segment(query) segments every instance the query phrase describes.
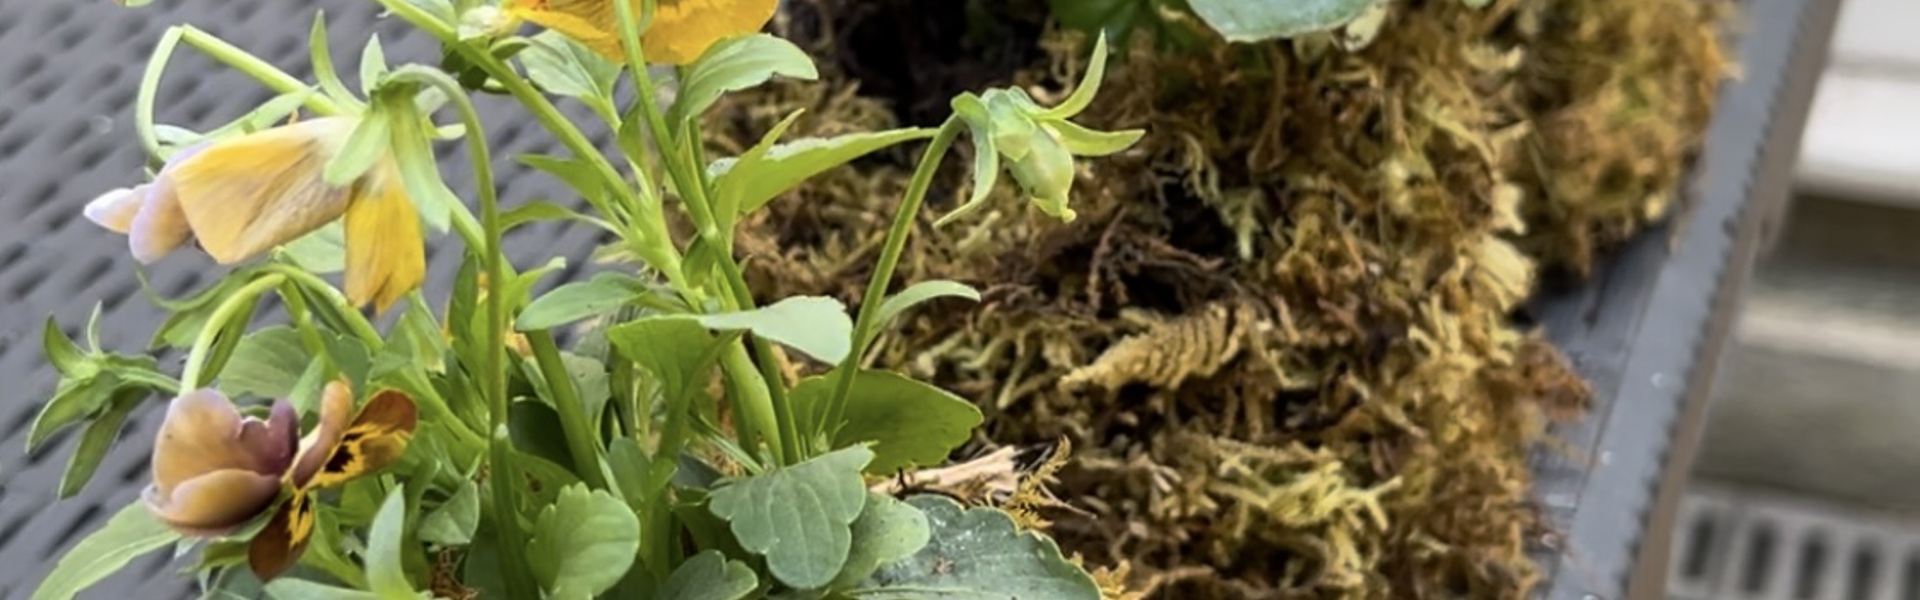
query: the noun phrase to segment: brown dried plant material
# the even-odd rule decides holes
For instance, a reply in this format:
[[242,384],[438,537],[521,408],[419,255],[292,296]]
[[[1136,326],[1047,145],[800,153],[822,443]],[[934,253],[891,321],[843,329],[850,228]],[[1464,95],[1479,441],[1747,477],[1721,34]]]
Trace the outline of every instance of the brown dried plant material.
[[[1580,270],[1668,206],[1701,135],[1723,67],[1714,33],[1722,2],[1691,0],[1499,0],[1477,11],[1455,0],[1397,1],[1378,38],[1363,50],[1305,56],[1289,44],[1221,45],[1184,55],[1154,50],[1139,38],[1083,118],[1097,129],[1147,128],[1137,148],[1083,167],[1073,203],[1081,218],[1066,225],[1029,210],[1009,189],[998,190],[980,215],[941,230],[930,224],[953,204],[967,157],[952,159],[899,267],[900,280],[954,279],[983,289],[981,305],[917,311],[883,334],[868,361],[925,379],[978,401],[990,418],[982,439],[1011,446],[1070,439],[1077,452],[1048,490],[1088,515],[1056,515],[1049,531],[1091,564],[1128,565],[1129,589],[1153,598],[1524,598],[1541,576],[1526,556],[1531,532],[1546,529],[1532,503],[1528,454],[1545,441],[1547,422],[1580,415],[1588,388],[1539,332],[1519,329],[1510,320],[1546,270]],[[768,297],[826,293],[856,304],[909,169],[905,150],[825,174],[751,217],[740,234],[752,284]],[[808,108],[792,138],[913,122],[931,95],[1015,82],[1043,103],[1060,99],[1084,67],[1084,39],[1049,33],[1042,59],[1002,80],[969,81],[965,89],[926,89],[970,70],[964,54],[904,57],[944,71],[914,80],[912,97],[860,95],[873,59],[823,61],[823,82],[780,84],[732,98],[710,118],[717,155],[741,147],[793,108]],[[811,36],[787,32],[829,57],[899,51],[861,45],[860,19],[833,19],[851,0],[812,0]],[[878,1],[843,14],[870,14],[907,1]],[[1020,480],[998,477],[998,495]]]

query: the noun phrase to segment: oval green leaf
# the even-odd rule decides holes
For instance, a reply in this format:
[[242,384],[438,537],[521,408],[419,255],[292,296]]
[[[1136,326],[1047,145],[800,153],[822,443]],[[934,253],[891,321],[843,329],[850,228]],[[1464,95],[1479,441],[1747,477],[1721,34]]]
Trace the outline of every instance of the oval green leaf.
[[1354,20],[1380,0],[1290,0],[1277,2],[1266,0],[1190,0],[1191,7],[1210,27],[1232,42],[1256,42],[1333,29]]
[[711,492],[709,508],[714,515],[730,523],[730,529],[743,548],[766,557],[769,571],[779,580],[796,589],[815,589],[829,584],[847,563],[852,541],[851,525],[863,511],[868,494],[860,471],[874,456],[866,447],[854,446],[820,456],[798,464],[736,481]]

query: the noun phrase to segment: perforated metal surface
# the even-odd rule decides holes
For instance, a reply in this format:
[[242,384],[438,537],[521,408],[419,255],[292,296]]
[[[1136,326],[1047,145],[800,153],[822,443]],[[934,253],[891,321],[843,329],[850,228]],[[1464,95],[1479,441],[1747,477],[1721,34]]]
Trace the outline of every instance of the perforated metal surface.
[[[25,600],[63,550],[136,495],[145,477],[145,449],[158,417],[158,401],[149,402],[131,418],[116,449],[80,498],[55,502],[53,492],[73,440],[63,440],[36,456],[20,460],[27,425],[57,380],[38,352],[37,327],[49,313],[71,327],[83,322],[96,299],[105,301],[101,342],[119,351],[137,351],[163,315],[140,296],[123,240],[79,218],[79,207],[101,191],[140,181],[142,159],[129,124],[140,65],[165,26],[191,22],[304,77],[306,31],[315,5],[328,10],[336,61],[349,79],[366,26],[377,18],[364,0],[301,2],[162,0],[143,10],[122,10],[105,0],[0,0],[0,196],[0,378],[10,390],[0,398],[0,598]],[[1658,240],[1640,244],[1592,291],[1548,302],[1543,319],[1595,379],[1603,397],[1593,419],[1567,432],[1573,442],[1598,459],[1593,470],[1564,460],[1544,462],[1541,495],[1550,514],[1570,535],[1542,558],[1577,557],[1579,577],[1556,577],[1553,598],[1617,598],[1636,551],[1686,395],[1689,377],[1715,344],[1712,324],[1722,296],[1739,286],[1752,251],[1739,243],[1750,226],[1746,204],[1764,160],[1759,148],[1792,92],[1781,72],[1807,32],[1799,27],[1824,0],[1754,0],[1753,34],[1741,52],[1748,79],[1729,90],[1696,194],[1703,208],[1676,233],[1683,245],[1667,252]],[[249,81],[183,49],[163,89],[160,121],[204,128],[237,114],[270,96]],[[82,595],[89,598],[190,598],[190,585],[168,568],[166,553],[158,553]],[[575,268],[595,241],[585,231],[548,225],[521,229],[508,243],[517,257],[569,255]],[[482,105],[498,154],[550,147],[538,127],[497,103]],[[151,279],[161,292],[176,296],[211,281],[210,261],[185,251],[152,268]],[[500,181],[505,202],[567,197],[556,183],[519,171],[507,171]],[[393,62],[437,60],[433,44],[390,23],[378,27]],[[466,189],[464,157],[448,146],[441,157],[457,190]],[[453,261],[431,259],[430,292],[443,288]],[[1677,344],[1671,350],[1648,353],[1663,342]]]
[[1829,504],[1762,490],[1699,485],[1684,501],[1672,559],[1668,597],[1673,600],[1920,600],[1920,519]]
[[[314,7],[327,11],[335,64],[354,89],[359,55],[370,25],[379,31],[391,63],[437,63],[439,50],[430,39],[378,18],[373,3],[362,0],[307,2],[232,2],[221,0],[163,0],[141,10],[122,9],[107,1],[0,0],[0,129],[0,314],[0,377],[8,390],[0,396],[0,598],[26,600],[61,552],[137,495],[146,478],[146,455],[163,402],[151,399],[130,418],[119,443],[79,498],[56,501],[54,491],[74,441],[70,435],[34,456],[23,457],[27,427],[58,380],[41,355],[37,328],[50,313],[75,334],[97,301],[103,301],[101,343],[120,352],[138,352],[164,315],[141,295],[124,239],[81,218],[80,207],[98,193],[142,181],[142,156],[132,128],[132,104],[145,60],[166,27],[186,22],[199,26],[304,78],[310,75],[306,41]],[[229,71],[183,46],[162,88],[159,121],[204,130],[239,115],[273,95],[244,76]],[[82,595],[86,598],[190,598],[190,583],[168,568],[166,552],[140,559],[133,567]],[[579,270],[598,239],[588,230],[541,224],[514,231],[507,246],[524,266],[553,255],[570,257],[569,270]],[[498,99],[482,99],[481,108],[496,153],[561,152],[540,127]],[[212,282],[220,270],[196,252],[177,252],[148,271],[156,290],[177,296]],[[503,166],[499,177],[502,202],[570,198],[564,187],[544,176]],[[433,257],[459,246],[443,237],[430,248],[429,298],[440,298],[459,261]],[[471,199],[465,155],[458,145],[441,145],[441,160],[454,189]],[[178,357],[163,357],[175,372]],[[548,281],[575,277],[571,271]]]

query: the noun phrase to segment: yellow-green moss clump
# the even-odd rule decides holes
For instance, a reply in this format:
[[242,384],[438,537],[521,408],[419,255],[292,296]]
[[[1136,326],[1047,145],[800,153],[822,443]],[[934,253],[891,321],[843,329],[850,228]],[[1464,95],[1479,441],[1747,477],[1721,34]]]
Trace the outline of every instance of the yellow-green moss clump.
[[[1668,210],[1707,122],[1722,73],[1716,3],[1693,0],[1502,0],[1480,9],[1438,0],[1397,2],[1377,39],[1352,51],[1332,39],[1159,52],[1144,38],[1115,66],[1086,123],[1101,129],[1147,128],[1137,148],[1083,170],[1070,225],[1036,214],[1005,188],[979,217],[936,231],[930,223],[953,203],[964,161],[954,161],[947,197],[924,216],[901,266],[903,280],[955,279],[984,289],[982,305],[937,306],[888,333],[871,358],[975,398],[991,415],[985,440],[1034,444],[1065,436],[1077,450],[1052,492],[1086,514],[1058,514],[1050,530],[1092,564],[1129,564],[1133,587],[1153,598],[1522,598],[1539,577],[1524,551],[1546,528],[1531,504],[1528,456],[1552,419],[1578,415],[1589,398],[1583,383],[1548,341],[1510,320],[1544,268],[1583,274],[1598,256]],[[905,178],[902,164],[881,160],[832,173],[759,213],[742,234],[756,288],[773,295],[825,293],[856,303]],[[718,113],[711,124],[718,153],[737,148],[793,108],[807,108],[798,135],[827,135],[896,121],[889,107],[831,68],[823,83],[780,85]],[[1006,77],[1047,102],[1077,79],[1083,39],[1049,32],[1042,60]]]

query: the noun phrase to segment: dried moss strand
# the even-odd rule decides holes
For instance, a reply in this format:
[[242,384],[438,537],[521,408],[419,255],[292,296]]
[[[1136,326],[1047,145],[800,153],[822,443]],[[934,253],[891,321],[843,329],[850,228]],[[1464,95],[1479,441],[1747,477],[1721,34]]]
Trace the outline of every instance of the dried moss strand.
[[822,427],[833,428],[843,417],[846,399],[851,390],[853,378],[847,374],[856,369],[874,335],[875,321],[893,274],[940,162],[963,128],[963,122],[956,117],[949,117],[942,125],[923,154],[910,181],[902,202],[889,229],[881,255],[865,290],[854,328],[852,349],[839,368],[843,373],[837,380]]

